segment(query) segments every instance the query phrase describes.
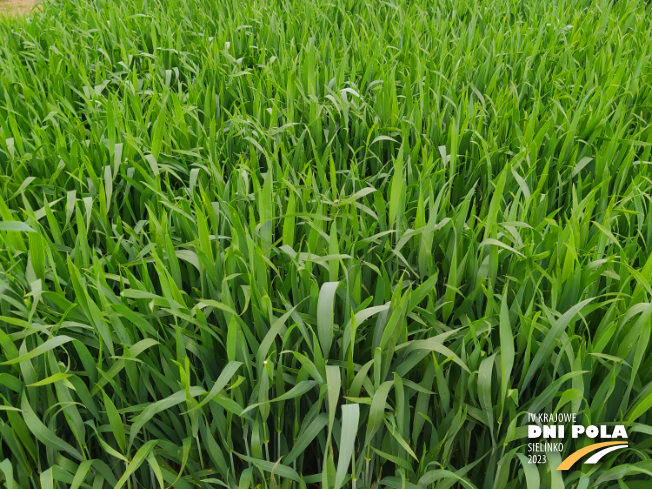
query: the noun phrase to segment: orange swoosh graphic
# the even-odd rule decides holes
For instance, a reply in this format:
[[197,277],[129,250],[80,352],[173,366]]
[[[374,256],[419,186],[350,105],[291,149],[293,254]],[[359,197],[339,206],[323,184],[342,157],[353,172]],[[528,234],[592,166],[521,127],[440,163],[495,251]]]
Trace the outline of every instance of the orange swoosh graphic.
[[585,455],[601,448],[614,445],[627,445],[627,442],[604,442],[590,445],[579,450],[570,455],[558,466],[556,470],[567,470],[576,462]]

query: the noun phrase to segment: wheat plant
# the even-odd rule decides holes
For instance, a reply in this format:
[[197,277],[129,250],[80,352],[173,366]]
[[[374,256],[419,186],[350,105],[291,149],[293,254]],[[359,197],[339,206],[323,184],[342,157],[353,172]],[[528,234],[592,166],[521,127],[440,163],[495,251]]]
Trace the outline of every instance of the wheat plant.
[[[352,488],[433,489],[649,489],[652,478],[652,257],[652,172],[652,10],[645,1],[498,0],[50,0],[32,15],[0,18],[0,483],[9,489],[198,488],[259,489]],[[592,440],[571,440],[539,466],[527,462],[527,413],[576,413],[584,424],[626,425],[630,446],[593,465],[578,464],[564,472],[555,470],[562,458]]]

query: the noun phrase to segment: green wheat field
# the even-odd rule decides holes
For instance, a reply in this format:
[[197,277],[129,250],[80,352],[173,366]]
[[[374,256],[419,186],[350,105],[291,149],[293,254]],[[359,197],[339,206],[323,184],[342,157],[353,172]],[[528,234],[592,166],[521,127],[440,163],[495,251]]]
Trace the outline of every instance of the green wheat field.
[[[638,0],[51,0],[28,15],[0,17],[0,486],[10,489],[104,488],[353,489],[650,489],[652,479],[652,5]],[[629,446],[591,465],[578,462],[567,472],[555,469],[570,453],[603,439],[565,439],[562,453],[548,452],[545,464],[529,463],[528,413],[575,413],[583,425],[626,426]]]

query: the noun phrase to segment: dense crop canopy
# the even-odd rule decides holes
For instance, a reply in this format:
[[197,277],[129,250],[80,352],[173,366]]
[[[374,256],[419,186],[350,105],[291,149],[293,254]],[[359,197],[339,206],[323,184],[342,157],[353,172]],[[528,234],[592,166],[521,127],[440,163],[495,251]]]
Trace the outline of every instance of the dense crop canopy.
[[[346,0],[53,0],[33,15],[0,19],[0,466],[0,483],[9,488],[241,488],[370,487],[376,484],[398,489],[649,488],[652,424],[651,285],[652,18],[649,6],[640,1]],[[563,458],[592,440],[565,440],[563,453],[549,453],[543,465],[528,464],[527,413],[576,413],[584,425],[625,425],[630,448],[611,453],[598,464],[555,470]]]

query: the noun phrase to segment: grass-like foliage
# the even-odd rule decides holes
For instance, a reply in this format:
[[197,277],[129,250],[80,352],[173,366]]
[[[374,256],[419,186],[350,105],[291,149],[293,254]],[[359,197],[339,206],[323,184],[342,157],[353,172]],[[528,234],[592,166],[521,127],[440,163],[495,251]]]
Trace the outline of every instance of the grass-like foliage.
[[[650,7],[641,1],[448,0],[53,0],[33,15],[0,19],[0,483],[9,488],[279,488],[384,486],[395,489],[649,488],[652,472],[651,244],[652,18]],[[582,424],[625,424],[631,445],[592,465],[578,463],[566,472],[555,470],[564,456],[597,440],[564,438],[564,453],[549,453],[543,465],[528,464],[526,412],[577,413]]]

